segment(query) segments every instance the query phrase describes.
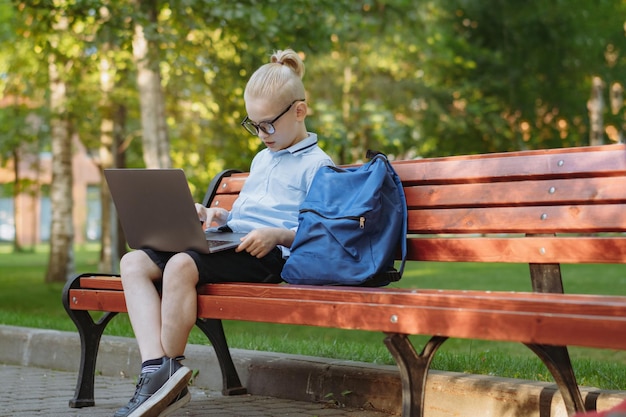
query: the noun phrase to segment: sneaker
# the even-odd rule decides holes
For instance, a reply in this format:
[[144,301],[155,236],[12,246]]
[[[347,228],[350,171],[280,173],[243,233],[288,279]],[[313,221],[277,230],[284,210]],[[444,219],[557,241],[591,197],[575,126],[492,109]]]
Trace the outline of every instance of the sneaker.
[[162,364],[158,370],[151,373],[142,373],[136,386],[136,390],[133,396],[127,405],[119,409],[114,415],[114,417],[157,417],[164,411],[174,404],[179,395],[186,387],[192,373],[190,369],[180,364],[183,357],[173,358],[163,358]]
[[159,414],[158,417],[166,417],[171,415],[171,414],[185,405],[191,400],[191,395],[188,389],[185,387],[181,392],[164,411]]

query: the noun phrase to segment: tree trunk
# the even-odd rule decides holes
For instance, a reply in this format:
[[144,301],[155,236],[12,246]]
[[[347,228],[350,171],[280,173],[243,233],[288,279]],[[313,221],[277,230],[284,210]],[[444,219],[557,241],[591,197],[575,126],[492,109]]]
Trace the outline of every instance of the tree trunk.
[[50,54],[49,61],[51,128],[52,160],[52,180],[50,194],[52,212],[51,225],[49,262],[45,282],[64,282],[74,274],[74,257],[73,244],[74,234],[72,210],[73,204],[72,188],[73,188],[71,135],[67,119],[66,102],[66,85],[61,77],[55,54]]
[[101,106],[103,116],[100,129],[100,138],[99,159],[102,178],[100,190],[101,206],[101,247],[99,265],[99,270],[105,273],[110,273],[117,272],[119,268],[117,266],[119,258],[117,250],[116,228],[117,222],[116,212],[113,206],[108,186],[104,178],[104,169],[115,167],[114,154],[115,150],[114,143],[114,121],[112,115],[113,107],[110,94],[112,92],[114,83],[113,81],[114,71],[111,67],[109,60],[104,56],[100,59],[100,83],[103,99]]
[[[138,85],[140,100],[144,161],[147,168],[171,168],[171,160],[169,152],[169,140],[165,116],[165,107],[158,61],[154,57],[152,43],[146,38],[144,28],[140,22],[136,22],[133,43],[133,55],[137,69]],[[142,1],[137,3],[147,17],[148,22],[156,25],[157,7],[153,1],[146,2]]]
[[22,252],[22,246],[20,236],[21,235],[19,218],[21,218],[19,197],[22,191],[19,166],[20,168],[20,152],[15,148],[12,152],[14,164],[14,176],[15,178],[13,194],[13,207],[14,229],[15,232],[14,237],[13,248],[14,252]]
[[598,77],[594,77],[592,83],[592,89],[590,98],[587,103],[590,121],[590,145],[602,145],[604,142],[603,122],[604,100],[602,95],[604,87],[604,82]]
[[621,84],[616,82],[612,84],[610,93],[611,95],[611,110],[613,115],[617,115],[622,111],[624,117],[622,117],[621,125],[617,125],[617,143],[626,143],[626,138],[625,134],[626,130],[626,112],[623,112],[624,102],[624,96],[623,98],[624,89]]

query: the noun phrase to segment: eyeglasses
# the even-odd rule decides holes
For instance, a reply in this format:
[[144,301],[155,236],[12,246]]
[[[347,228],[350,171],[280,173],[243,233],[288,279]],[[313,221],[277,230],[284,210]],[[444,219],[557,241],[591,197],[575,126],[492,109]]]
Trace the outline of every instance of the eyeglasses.
[[257,124],[253,122],[246,116],[240,124],[244,128],[251,134],[257,137],[260,130],[266,134],[271,135],[275,133],[275,128],[273,124],[291,109],[294,104],[300,101],[306,101],[303,99],[297,99],[292,102],[289,106],[271,121],[263,121]]

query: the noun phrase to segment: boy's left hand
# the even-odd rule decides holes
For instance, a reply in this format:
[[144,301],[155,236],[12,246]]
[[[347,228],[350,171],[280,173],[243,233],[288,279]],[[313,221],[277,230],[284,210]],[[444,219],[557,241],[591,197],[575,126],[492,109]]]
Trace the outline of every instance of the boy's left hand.
[[275,228],[260,228],[252,231],[242,238],[242,242],[236,249],[237,252],[246,251],[257,258],[261,258],[267,255],[272,249],[278,245],[281,245],[289,247],[293,241],[295,234],[293,231],[285,229]]

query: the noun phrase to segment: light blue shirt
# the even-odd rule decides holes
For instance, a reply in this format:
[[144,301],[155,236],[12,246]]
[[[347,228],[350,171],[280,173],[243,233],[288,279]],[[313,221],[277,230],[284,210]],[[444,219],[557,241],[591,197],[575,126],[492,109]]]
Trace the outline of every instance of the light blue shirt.
[[[309,137],[284,150],[273,152],[266,148],[258,153],[254,158],[252,162],[249,175],[230,212],[227,224],[234,232],[248,232],[254,229],[264,227],[275,227],[297,231],[299,208],[306,195],[315,174],[320,167],[334,164],[332,160],[317,144],[317,135],[309,132]],[[288,256],[289,252],[287,248],[281,247],[284,256]]]

